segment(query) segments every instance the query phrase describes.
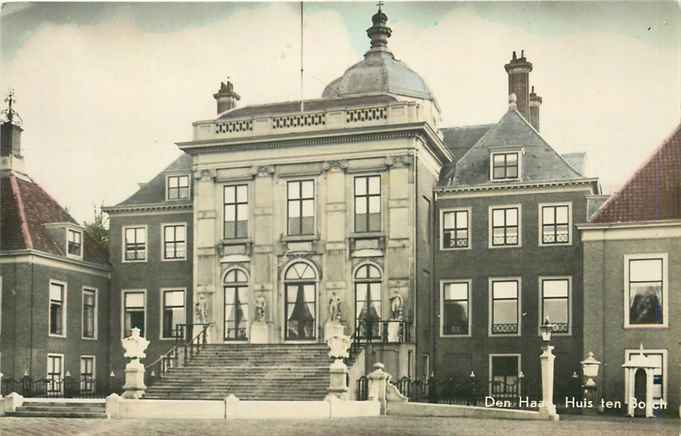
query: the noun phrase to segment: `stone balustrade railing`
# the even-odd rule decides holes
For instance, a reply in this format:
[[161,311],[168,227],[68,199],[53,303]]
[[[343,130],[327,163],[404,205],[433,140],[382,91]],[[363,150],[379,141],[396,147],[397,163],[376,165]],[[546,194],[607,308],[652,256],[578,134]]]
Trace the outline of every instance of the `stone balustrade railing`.
[[367,126],[397,124],[421,121],[430,121],[429,116],[422,110],[421,105],[414,102],[398,102],[385,105],[349,108],[310,112],[296,112],[281,114],[261,115],[241,118],[198,121],[194,123],[194,140],[228,139],[253,137],[292,133],[300,133],[318,130],[351,128]]

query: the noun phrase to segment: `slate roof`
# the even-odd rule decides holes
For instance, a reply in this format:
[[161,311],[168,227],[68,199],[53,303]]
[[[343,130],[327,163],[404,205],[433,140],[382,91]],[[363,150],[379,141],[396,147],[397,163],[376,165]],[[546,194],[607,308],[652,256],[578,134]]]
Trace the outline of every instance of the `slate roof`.
[[[184,153],[147,183],[141,186],[139,190],[122,202],[111,208],[107,208],[109,210],[125,206],[132,206],[136,205],[160,203],[165,202],[166,196],[165,190],[166,186],[165,178],[168,173],[191,173],[192,163],[192,157]],[[191,203],[191,200],[174,201],[175,204],[184,202]]]
[[[396,97],[384,94],[375,94],[356,97],[342,98],[329,98],[305,100],[304,105],[305,112],[323,111],[333,109],[339,109],[349,107],[386,104],[398,101]],[[288,113],[292,113],[300,111],[300,101],[285,102],[239,107],[222,113],[218,118],[221,119],[230,119],[250,117],[260,115],[267,115]]]
[[569,180],[582,179],[583,175],[569,164],[570,163],[554,150],[516,109],[510,109],[498,122],[488,129],[480,138],[456,163],[455,170],[450,172],[448,177],[441,178],[441,184],[450,187],[460,187],[475,186],[495,183],[490,181],[490,153],[496,149],[502,150],[514,147],[522,148],[524,152],[521,158],[521,175],[519,183]]
[[[0,250],[12,250],[33,249],[60,256],[66,256],[64,244],[56,241],[52,238],[45,224],[54,223],[70,223],[78,225],[77,221],[55,200],[41,187],[29,179],[27,180],[11,174],[5,177],[0,178],[0,205],[1,221]],[[107,248],[100,245],[84,232],[83,236],[84,252],[83,260],[98,263],[108,263],[108,255]]]
[[607,223],[648,221],[674,219],[681,219],[681,123],[668,138],[656,149],[652,155],[633,175],[625,184],[621,190],[613,195],[602,207],[592,219],[592,223]]
[[481,124],[477,125],[443,128],[442,127],[441,132],[443,136],[443,141],[453,156],[452,163],[441,170],[441,181],[449,180],[454,174],[456,162],[495,124]]

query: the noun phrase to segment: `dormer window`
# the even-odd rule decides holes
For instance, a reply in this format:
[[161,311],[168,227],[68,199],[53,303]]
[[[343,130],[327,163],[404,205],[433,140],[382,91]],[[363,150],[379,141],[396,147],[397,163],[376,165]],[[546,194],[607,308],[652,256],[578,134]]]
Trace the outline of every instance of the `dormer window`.
[[189,199],[190,195],[189,186],[189,175],[177,175],[173,176],[167,176],[167,200],[184,200]]
[[82,257],[82,232],[77,230],[67,229],[67,255],[74,257]]
[[519,152],[504,152],[500,153],[491,153],[491,177],[492,181],[513,180],[517,180],[520,174],[519,167],[520,169],[519,161],[520,159]]

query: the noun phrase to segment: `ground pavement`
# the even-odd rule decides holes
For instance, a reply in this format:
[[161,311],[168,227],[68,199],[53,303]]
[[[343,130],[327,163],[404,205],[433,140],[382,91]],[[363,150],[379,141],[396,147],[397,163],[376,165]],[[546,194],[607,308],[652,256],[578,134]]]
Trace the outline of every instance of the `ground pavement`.
[[0,422],[0,436],[59,436],[63,435],[74,436],[104,435],[109,436],[162,436],[180,435],[203,436],[219,435],[240,436],[246,435],[291,436],[307,435],[316,436],[331,436],[342,435],[365,436],[393,435],[397,436],[424,435],[432,436],[505,435],[518,435],[529,436],[540,435],[563,436],[573,435],[586,436],[647,436],[660,435],[681,436],[681,421],[677,419],[627,419],[623,418],[603,419],[592,419],[581,417],[568,417],[557,423],[536,421],[484,420],[469,418],[419,418],[386,416],[388,417],[311,420],[235,420],[231,421],[215,420],[113,420],[1,417]]

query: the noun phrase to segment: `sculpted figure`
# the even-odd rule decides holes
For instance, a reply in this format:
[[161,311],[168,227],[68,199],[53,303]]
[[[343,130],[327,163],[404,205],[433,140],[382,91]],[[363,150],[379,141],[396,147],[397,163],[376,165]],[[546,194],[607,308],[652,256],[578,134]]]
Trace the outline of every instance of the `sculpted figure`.
[[255,321],[265,321],[266,307],[266,301],[264,296],[263,295],[259,295],[256,299],[255,306]]
[[195,322],[200,324],[204,324],[208,323],[208,318],[207,299],[204,294],[199,294],[199,301],[195,305],[195,309],[194,313],[195,317]]
[[342,319],[341,307],[342,299],[337,295],[335,291],[332,292],[329,300],[328,315],[328,321],[341,321]]
[[403,310],[404,302],[402,296],[396,291],[390,299],[391,303],[391,316],[392,320],[402,320],[403,316]]

